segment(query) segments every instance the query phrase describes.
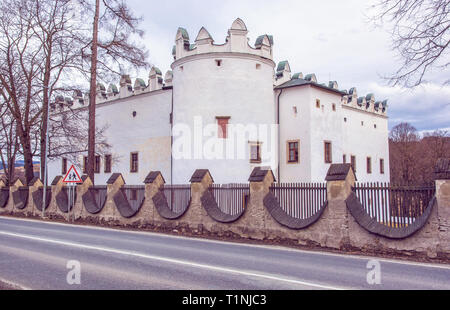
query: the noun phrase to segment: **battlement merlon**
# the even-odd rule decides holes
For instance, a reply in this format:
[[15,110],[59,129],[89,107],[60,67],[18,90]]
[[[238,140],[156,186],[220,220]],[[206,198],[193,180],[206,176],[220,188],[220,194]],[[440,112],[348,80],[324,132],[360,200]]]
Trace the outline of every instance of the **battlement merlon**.
[[224,44],[214,44],[214,40],[207,30],[203,26],[200,30],[195,40],[194,45],[190,43],[189,35],[186,29],[180,27],[177,32],[175,40],[175,45],[172,51],[175,61],[185,57],[202,54],[215,53],[239,53],[250,54],[273,60],[273,53],[272,49],[273,45],[273,37],[270,35],[262,35],[258,37],[255,43],[255,47],[253,47],[249,44],[248,31],[244,22],[238,17],[233,23],[231,27],[228,31],[228,35]]

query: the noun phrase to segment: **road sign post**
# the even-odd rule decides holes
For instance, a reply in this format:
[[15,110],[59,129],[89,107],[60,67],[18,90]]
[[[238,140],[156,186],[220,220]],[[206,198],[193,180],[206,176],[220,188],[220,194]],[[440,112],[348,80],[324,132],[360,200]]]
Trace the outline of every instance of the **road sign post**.
[[64,183],[67,185],[68,189],[68,208],[69,222],[72,215],[72,221],[74,220],[72,212],[75,201],[74,202],[75,198],[76,185],[81,183],[83,182],[76,169],[74,165],[71,165],[71,166],[63,180],[63,184]]

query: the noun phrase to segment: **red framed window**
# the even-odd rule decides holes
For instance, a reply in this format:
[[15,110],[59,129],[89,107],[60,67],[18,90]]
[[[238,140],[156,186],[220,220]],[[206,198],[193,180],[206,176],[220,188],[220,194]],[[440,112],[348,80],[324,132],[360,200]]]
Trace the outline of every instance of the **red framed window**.
[[216,117],[218,126],[218,138],[225,139],[227,138],[227,129],[229,122],[230,117]]

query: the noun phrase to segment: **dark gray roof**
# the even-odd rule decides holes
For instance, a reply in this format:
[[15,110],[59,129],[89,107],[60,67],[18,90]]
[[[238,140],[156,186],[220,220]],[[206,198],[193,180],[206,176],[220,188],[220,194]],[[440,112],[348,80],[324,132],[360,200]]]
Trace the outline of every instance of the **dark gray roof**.
[[211,178],[213,178],[212,177],[208,169],[199,169],[195,171],[190,180],[191,183],[196,183],[201,182],[206,174],[210,174]]
[[[329,169],[325,180],[328,181],[332,181],[345,180],[349,172],[352,168],[351,164],[332,164]],[[356,180],[356,175],[355,178]]]
[[273,37],[274,36],[265,34],[260,36],[256,39],[255,46],[261,45],[263,41],[265,36],[267,36],[269,40],[270,45],[273,46]]
[[299,79],[292,79],[274,88],[277,89],[282,89],[299,86],[309,85],[317,87],[334,92],[338,93],[340,95],[345,95],[345,93],[339,90],[328,87],[311,81],[306,81],[308,80],[297,78]]
[[445,180],[449,180],[450,178],[450,158],[443,158],[439,159],[436,165],[434,173],[435,175],[435,179]]
[[287,59],[286,61],[283,61],[279,62],[279,63],[277,67],[277,72],[282,71],[283,71],[288,64],[288,63]]
[[262,182],[266,176],[269,172],[272,174],[274,181],[276,181],[275,177],[270,167],[256,167],[252,172],[249,178],[249,181],[252,182]]
[[107,184],[113,184],[118,178],[122,176],[121,173],[114,173],[114,175],[113,173],[109,179],[108,178]]
[[164,183],[165,183],[164,177],[160,171],[151,171],[147,176],[144,181],[144,184],[148,184],[153,183],[158,176],[159,175],[161,175],[162,178]]
[[33,186],[39,179],[40,181],[39,177],[34,177],[28,184],[29,186]]

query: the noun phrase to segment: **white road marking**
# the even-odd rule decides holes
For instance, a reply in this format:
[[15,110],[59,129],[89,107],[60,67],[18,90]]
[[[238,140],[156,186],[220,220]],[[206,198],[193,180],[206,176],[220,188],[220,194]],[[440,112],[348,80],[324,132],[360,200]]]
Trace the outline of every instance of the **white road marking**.
[[22,221],[61,226],[72,228],[77,228],[93,230],[111,231],[112,232],[137,234],[142,235],[162,237],[172,239],[181,239],[199,242],[219,244],[223,244],[242,247],[248,247],[261,248],[269,250],[278,250],[294,252],[316,255],[321,255],[344,258],[351,258],[361,260],[370,260],[375,259],[381,262],[393,263],[394,264],[417,266],[433,268],[450,269],[450,266],[442,264],[424,263],[391,259],[382,257],[358,255],[313,251],[297,249],[275,245],[265,245],[249,244],[216,240],[211,240],[197,237],[177,236],[173,235],[147,231],[139,231],[119,229],[104,227],[100,227],[88,225],[80,225],[39,220],[8,217],[0,216],[0,220]]
[[337,290],[342,290],[343,288],[302,281],[265,274],[257,273],[235,269],[215,266],[211,265],[197,263],[181,260],[157,256],[145,254],[137,252],[127,251],[117,249],[86,245],[75,243],[32,236],[1,231],[0,234],[8,236],[55,244],[60,245],[92,250],[100,251],[143,258],[153,260],[171,263],[215,271],[242,275],[289,283],[322,289]]

